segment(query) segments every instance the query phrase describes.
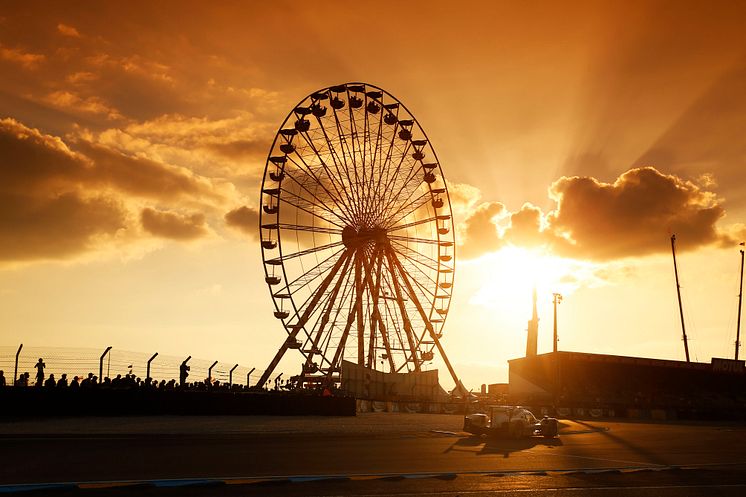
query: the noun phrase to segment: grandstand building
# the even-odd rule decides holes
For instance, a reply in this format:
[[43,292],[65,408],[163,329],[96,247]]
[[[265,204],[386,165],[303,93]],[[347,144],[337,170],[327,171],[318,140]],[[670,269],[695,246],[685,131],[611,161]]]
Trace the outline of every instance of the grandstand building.
[[719,416],[731,410],[746,413],[746,369],[743,361],[713,358],[711,363],[700,363],[561,351],[509,360],[509,397],[512,404],[589,409],[607,409],[616,413],[638,410],[660,409],[683,413],[678,417],[708,417],[706,413],[717,411]]

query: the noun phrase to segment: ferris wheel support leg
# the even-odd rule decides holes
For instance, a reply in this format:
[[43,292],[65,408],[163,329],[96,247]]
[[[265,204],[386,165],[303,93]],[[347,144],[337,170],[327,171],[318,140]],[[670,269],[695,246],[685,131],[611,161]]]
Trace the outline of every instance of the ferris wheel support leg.
[[355,285],[356,299],[355,303],[357,322],[357,329],[358,363],[361,367],[365,365],[365,340],[364,318],[362,310],[362,304],[364,289],[362,282],[362,253],[358,250],[356,253],[355,270]]
[[329,321],[329,319],[341,287],[345,279],[344,275],[347,274],[347,270],[350,264],[351,258],[348,257],[341,272],[343,276],[338,279],[332,291],[332,293],[328,301],[325,306],[324,314],[321,320],[321,324],[314,338],[311,351],[307,357],[306,364],[311,365],[316,350],[317,350],[324,331]]
[[418,299],[411,284],[406,276],[406,274],[397,257],[391,253],[390,258],[396,266],[422,318],[426,325],[426,329],[433,340],[457,388],[465,394],[463,385],[458,377],[449,360],[442,345],[439,340],[425,311]]
[[374,285],[371,275],[371,269],[370,262],[366,259],[363,260],[365,272],[365,282],[369,292],[373,297],[373,304],[374,314],[371,320],[371,342],[368,361],[370,368],[373,364],[374,349],[373,351],[374,337],[375,333],[379,332],[385,348],[391,372],[395,372],[395,366],[388,338],[385,325],[381,317],[380,310],[378,306],[381,283],[381,274],[382,270],[383,254],[380,248],[376,248],[373,255],[373,259],[376,266],[376,283]]
[[317,304],[324,294],[338,272],[344,261],[349,258],[349,253],[345,251],[322,282],[306,308],[303,314],[294,327],[261,377],[256,386],[262,388],[267,381],[287,350],[289,341],[294,340],[299,332],[303,327],[315,309]]
[[[395,270],[394,261],[398,262],[390,249],[386,251],[386,255],[389,265],[389,269],[394,288],[396,295],[396,299],[401,313],[404,320],[404,327],[411,353],[411,359],[414,365],[416,371],[420,372],[420,361],[417,355],[417,353],[412,326],[406,311],[400,285]],[[405,277],[404,281],[408,283]]]

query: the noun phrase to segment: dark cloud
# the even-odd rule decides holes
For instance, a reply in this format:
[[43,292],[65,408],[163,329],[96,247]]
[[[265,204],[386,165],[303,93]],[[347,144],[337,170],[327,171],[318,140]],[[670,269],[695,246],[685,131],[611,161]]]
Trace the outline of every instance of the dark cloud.
[[181,196],[194,197],[205,197],[215,200],[220,198],[209,180],[195,175],[185,168],[179,168],[144,158],[127,155],[115,150],[83,140],[74,141],[76,151],[71,150],[60,138],[44,134],[38,130],[29,128],[10,118],[0,120],[0,180],[5,188],[25,188],[52,187],[58,185],[112,187],[128,194],[158,199],[171,200]]
[[572,247],[563,249],[566,254],[595,259],[610,259],[651,254],[668,250],[668,237],[676,233],[682,249],[691,249],[724,240],[715,225],[726,213],[714,194],[701,190],[697,185],[672,175],[666,175],[651,167],[632,169],[623,174],[613,183],[603,183],[588,177],[563,177],[552,185],[550,193],[557,203],[557,209],[548,216],[549,228],[556,233],[566,233],[573,242]]
[[70,178],[82,178],[92,165],[87,158],[70,150],[60,139],[26,127],[10,119],[2,119],[0,123],[0,261],[25,261],[37,259],[63,259],[94,248],[104,239],[114,235],[126,226],[127,212],[121,203],[105,194],[83,193]]
[[[1,119],[0,125],[0,261],[28,261],[38,259],[66,259],[85,252],[101,248],[115,239],[131,242],[143,234],[139,229],[124,231],[134,222],[133,205],[142,205],[142,201],[153,200],[176,207],[223,201],[211,182],[186,170],[144,158],[131,156],[82,140],[74,141],[75,150],[71,149],[63,140],[28,127],[12,119]],[[203,214],[184,215],[145,208],[140,215],[145,232],[157,236],[189,241],[209,233]]]
[[257,210],[245,206],[241,206],[226,213],[224,217],[227,225],[239,230],[253,237],[256,236],[259,219],[259,214]]
[[144,229],[155,236],[179,240],[193,240],[209,234],[204,215],[200,213],[182,214],[174,212],[160,211],[150,208],[144,208],[141,214],[141,222]]
[[194,197],[207,197],[213,200],[220,199],[220,195],[215,191],[210,181],[192,174],[189,170],[172,166],[146,158],[128,155],[104,146],[84,141],[75,142],[78,149],[91,159],[96,166],[90,170],[88,175],[80,180],[111,185],[130,194],[159,199],[174,199],[185,196]]
[[519,211],[511,214],[509,225],[500,233],[492,220],[504,210],[500,203],[483,203],[465,222],[466,243],[461,253],[467,257],[475,257],[489,251],[495,250],[505,243],[526,247],[543,247],[563,256],[586,259],[607,260],[646,255],[669,251],[668,241],[671,234],[676,234],[682,251],[716,243],[730,243],[732,238],[716,226],[726,213],[720,200],[713,194],[690,182],[673,175],[666,175],[651,167],[630,169],[610,184],[591,177],[564,177],[553,183],[549,190],[550,196],[556,203],[556,208],[545,216],[539,208],[526,203]]
[[0,193],[0,261],[26,261],[42,259],[65,259],[96,248],[103,242],[115,235],[120,230],[126,228],[126,211],[116,200],[104,196],[84,197],[75,192],[68,192],[55,196],[40,198],[21,193],[10,193],[6,191]]

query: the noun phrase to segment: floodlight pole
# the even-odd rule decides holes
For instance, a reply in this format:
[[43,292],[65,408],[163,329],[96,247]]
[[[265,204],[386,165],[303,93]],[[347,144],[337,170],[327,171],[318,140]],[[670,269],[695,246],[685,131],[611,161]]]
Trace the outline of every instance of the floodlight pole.
[[735,360],[738,360],[739,356],[740,340],[740,327],[741,323],[742,301],[743,280],[744,264],[744,250],[740,250],[741,262],[740,282],[739,287],[739,301],[738,308],[737,331],[735,345]]
[[100,357],[99,372],[99,384],[103,382],[103,363],[104,359],[110,351],[112,348],[112,346],[108,346]]
[[232,382],[233,372],[239,365],[240,364],[235,364],[233,368],[232,367],[229,373],[229,388],[232,388]]
[[553,352],[557,353],[558,349],[558,342],[557,319],[557,305],[562,302],[563,298],[561,294],[557,293],[553,293],[553,308],[554,312],[553,335]]
[[13,383],[14,387],[16,385],[19,357],[23,347],[23,346],[22,342],[19,346],[19,347],[15,356],[15,361],[14,376]]
[[671,245],[673,257],[675,275],[677,291],[678,302],[679,306],[681,323],[682,329],[683,339],[685,350],[686,362],[690,362],[690,358],[689,353],[687,337],[685,329],[685,325],[683,311],[683,307],[681,297],[679,280],[677,267],[675,247],[676,236],[675,234],[671,236]]
[[147,362],[147,367],[146,376],[147,380],[152,380],[150,372],[151,372],[151,364],[154,359],[158,356],[158,352],[156,352]]

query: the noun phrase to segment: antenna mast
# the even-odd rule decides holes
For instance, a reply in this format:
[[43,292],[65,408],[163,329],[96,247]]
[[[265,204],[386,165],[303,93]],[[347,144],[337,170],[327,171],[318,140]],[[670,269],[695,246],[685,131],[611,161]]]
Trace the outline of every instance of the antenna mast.
[[[739,356],[740,340],[740,327],[741,321],[742,299],[743,280],[744,264],[744,250],[742,249],[740,250],[741,260],[741,271],[740,275],[739,296],[738,312],[737,327],[737,331],[735,345],[735,360],[738,360]],[[743,241],[740,245],[744,245]]]
[[671,245],[673,257],[675,275],[677,292],[680,315],[682,330],[686,359],[687,362],[690,362],[690,358],[689,353],[687,337],[685,329],[685,324],[684,319],[682,302],[681,297],[679,280],[677,268],[675,246],[675,242],[676,238],[675,234],[671,236]]

